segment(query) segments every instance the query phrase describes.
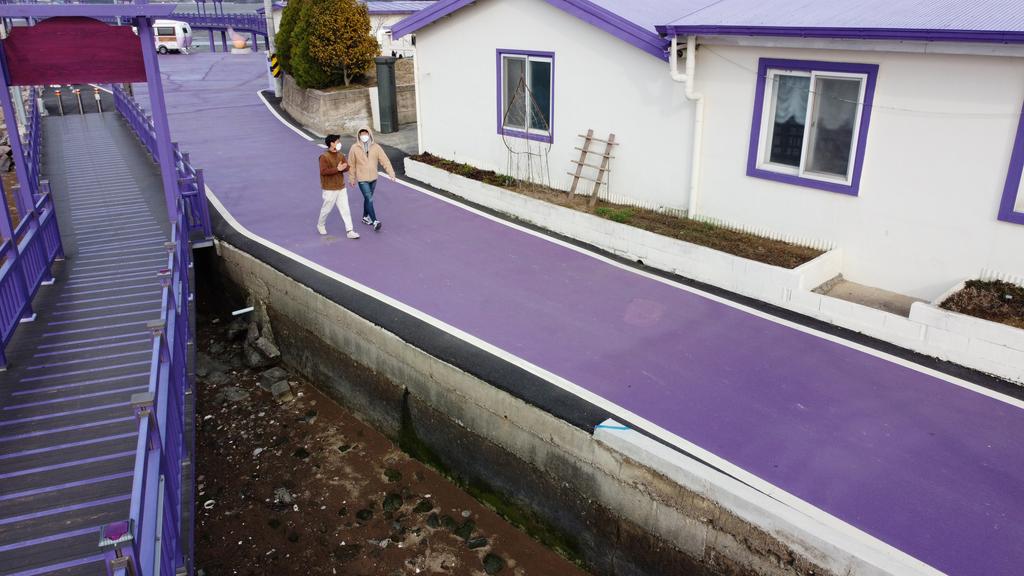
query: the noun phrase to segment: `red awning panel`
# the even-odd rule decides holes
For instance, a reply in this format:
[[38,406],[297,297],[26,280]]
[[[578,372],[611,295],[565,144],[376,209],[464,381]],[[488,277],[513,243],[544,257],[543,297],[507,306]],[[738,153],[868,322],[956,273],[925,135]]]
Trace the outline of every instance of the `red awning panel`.
[[146,82],[146,76],[140,40],[128,26],[112,26],[86,17],[57,17],[44,20],[32,27],[15,27],[3,43],[11,85],[27,85]]

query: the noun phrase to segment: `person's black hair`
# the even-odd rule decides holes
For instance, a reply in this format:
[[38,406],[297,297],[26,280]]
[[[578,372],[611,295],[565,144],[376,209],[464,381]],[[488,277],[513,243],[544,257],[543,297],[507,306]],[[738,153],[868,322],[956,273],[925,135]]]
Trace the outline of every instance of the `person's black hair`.
[[342,138],[338,135],[334,134],[330,134],[325,137],[325,145],[329,148],[336,141],[340,140]]

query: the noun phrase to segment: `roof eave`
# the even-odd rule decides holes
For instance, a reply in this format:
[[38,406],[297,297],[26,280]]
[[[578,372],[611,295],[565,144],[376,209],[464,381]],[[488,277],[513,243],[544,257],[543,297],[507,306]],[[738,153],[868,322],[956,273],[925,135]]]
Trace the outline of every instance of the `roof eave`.
[[[550,4],[581,19],[654,56],[667,61],[668,42],[656,33],[623,18],[598,6],[588,0],[545,0]],[[392,38],[398,38],[417,31],[473,3],[476,0],[443,0],[429,8],[421,11],[397,23],[392,29]]]
[[857,40],[905,41],[958,42],[1012,44],[1024,43],[1024,32],[1008,31],[952,30],[922,29],[854,28],[798,27],[720,26],[716,25],[664,25],[655,27],[661,36],[744,36],[812,38]]

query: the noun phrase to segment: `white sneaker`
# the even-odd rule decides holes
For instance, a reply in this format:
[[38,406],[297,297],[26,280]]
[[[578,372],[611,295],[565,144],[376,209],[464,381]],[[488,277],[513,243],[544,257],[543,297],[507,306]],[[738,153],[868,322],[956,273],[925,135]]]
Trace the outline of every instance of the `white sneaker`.
[[317,230],[320,235],[327,235],[327,231],[325,227],[326,226],[322,226],[318,225]]
[[372,225],[373,223],[369,216],[365,216],[362,218],[362,222],[367,225]]
[[351,230],[347,232],[347,238],[352,239],[359,239],[360,235],[353,230]]
[[382,225],[380,221],[374,221],[372,224],[374,231],[380,231]]

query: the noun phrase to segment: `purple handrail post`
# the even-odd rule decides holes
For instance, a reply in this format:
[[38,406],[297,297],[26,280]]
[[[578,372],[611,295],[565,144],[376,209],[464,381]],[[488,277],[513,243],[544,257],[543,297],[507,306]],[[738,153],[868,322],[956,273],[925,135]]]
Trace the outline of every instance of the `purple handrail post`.
[[165,99],[154,42],[152,26],[148,18],[142,17],[136,19],[137,30],[142,44],[150,100],[152,109],[155,144],[153,152],[160,166],[168,217],[173,220],[175,214],[177,193],[175,164],[171,142]]
[[223,31],[220,31],[221,41],[222,47],[224,52],[228,52],[229,48],[228,47],[227,39],[227,35],[225,30],[221,30]]
[[32,196],[36,186],[31,181],[26,161],[25,153],[16,120],[16,115],[6,74],[7,67],[6,56],[2,40],[0,40],[0,103],[7,126],[10,146],[11,146],[19,183],[19,194],[16,200],[20,216],[23,218],[34,210]]
[[[50,225],[54,228],[52,233],[57,245],[54,260],[59,261],[65,260],[65,255],[63,249],[62,240],[60,235],[58,222],[55,212],[52,216],[52,222]],[[51,193],[50,184],[48,180],[40,180],[40,190],[43,197],[48,197]],[[49,204],[51,210],[55,210],[51,195]]]

